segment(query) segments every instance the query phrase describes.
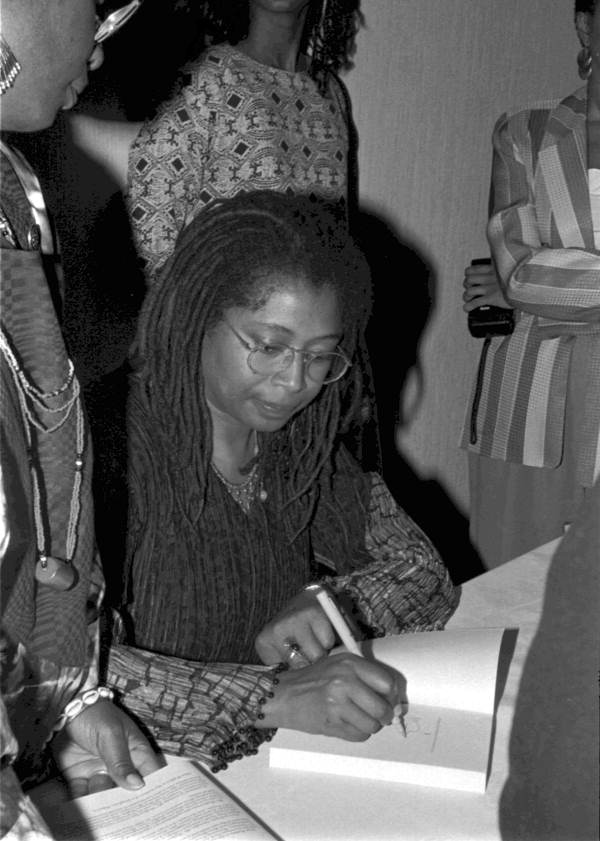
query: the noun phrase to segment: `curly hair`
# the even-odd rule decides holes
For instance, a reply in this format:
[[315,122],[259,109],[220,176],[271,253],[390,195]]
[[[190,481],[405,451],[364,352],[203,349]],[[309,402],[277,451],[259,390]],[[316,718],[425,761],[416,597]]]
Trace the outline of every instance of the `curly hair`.
[[[360,11],[360,0],[311,0],[308,9],[301,44],[301,50],[312,57],[309,72],[322,89],[326,85],[327,74],[349,69],[352,65],[356,35],[363,22],[363,17]],[[235,44],[247,36],[249,25],[249,0],[204,0],[204,9],[205,25],[208,37],[214,43],[226,42]]]
[[345,377],[323,388],[315,400],[277,432],[260,435],[260,467],[274,477],[283,509],[300,498],[303,515],[290,540],[307,526],[317,498],[316,478],[333,457],[336,440],[356,414],[362,400],[362,338],[371,307],[371,284],[366,260],[348,235],[342,211],[322,200],[308,197],[290,197],[270,191],[243,194],[211,205],[183,230],[172,257],[148,294],[141,311],[129,409],[130,477],[133,519],[138,525],[129,531],[133,542],[140,538],[131,532],[176,519],[184,527],[195,527],[204,507],[212,452],[212,422],[205,398],[201,373],[201,354],[204,337],[232,306],[258,310],[278,287],[274,274],[289,283],[290,275],[315,288],[328,287],[335,291],[342,319],[344,352],[355,363]]

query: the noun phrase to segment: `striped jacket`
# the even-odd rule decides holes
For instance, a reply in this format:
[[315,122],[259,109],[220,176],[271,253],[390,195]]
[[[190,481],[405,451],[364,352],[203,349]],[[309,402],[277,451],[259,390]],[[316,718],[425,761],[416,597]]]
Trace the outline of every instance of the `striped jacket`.
[[[600,466],[600,252],[595,248],[588,186],[586,126],[586,87],[560,101],[541,103],[532,108],[501,116],[493,132],[493,159],[488,238],[499,279],[508,301],[515,307],[515,330],[511,336],[493,338],[483,374],[481,396],[476,417],[476,443],[470,443],[471,399],[461,445],[483,455],[526,465],[551,468],[560,464],[563,452],[565,408],[569,377],[583,378],[585,401],[577,410],[583,424],[577,445],[577,477],[581,484],[591,486]],[[569,364],[575,343],[583,343],[586,364],[575,371]]]

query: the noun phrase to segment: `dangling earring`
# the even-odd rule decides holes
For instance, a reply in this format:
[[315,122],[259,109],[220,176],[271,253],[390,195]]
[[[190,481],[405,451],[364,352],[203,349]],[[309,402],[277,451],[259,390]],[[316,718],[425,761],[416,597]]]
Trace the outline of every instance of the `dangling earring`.
[[12,50],[0,33],[0,95],[4,94],[8,89],[12,87],[17,76],[21,69],[21,67]]
[[579,76],[584,80],[587,80],[591,74],[592,66],[592,57],[588,47],[583,47],[578,54],[577,59]]

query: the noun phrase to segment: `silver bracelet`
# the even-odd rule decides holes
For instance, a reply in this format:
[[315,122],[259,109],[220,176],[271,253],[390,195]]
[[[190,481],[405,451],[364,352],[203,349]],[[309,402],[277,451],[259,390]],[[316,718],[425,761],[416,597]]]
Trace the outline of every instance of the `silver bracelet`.
[[85,709],[103,699],[112,700],[114,697],[114,693],[110,688],[99,686],[95,688],[87,690],[66,705],[54,729],[59,730],[72,721]]

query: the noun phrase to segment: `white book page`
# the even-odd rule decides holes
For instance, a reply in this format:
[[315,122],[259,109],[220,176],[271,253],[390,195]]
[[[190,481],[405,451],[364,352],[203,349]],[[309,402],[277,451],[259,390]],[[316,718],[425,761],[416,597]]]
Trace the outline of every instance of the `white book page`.
[[393,635],[361,643],[364,655],[369,659],[379,660],[400,672],[406,678],[406,694],[410,709],[411,704],[457,709],[488,714],[493,713],[499,654],[504,628],[461,629]]
[[480,792],[485,791],[491,739],[498,660],[504,629],[455,630],[390,636],[361,643],[365,657],[383,662],[400,672],[405,680],[405,702],[403,724],[398,720],[362,743],[280,729],[269,747],[270,766],[314,773],[325,773]]
[[175,759],[166,766],[145,778],[145,787],[141,790],[133,792],[115,788],[70,801],[45,811],[44,815],[57,841],[183,841],[189,839],[214,841],[272,841],[275,836],[247,813],[203,772],[187,761]]
[[484,793],[486,784],[492,717],[477,713],[430,707],[413,707],[413,711],[405,716],[406,736],[399,725],[390,724],[364,742],[351,742],[327,736],[302,734],[296,731],[280,729],[269,747],[269,767],[315,773],[328,774]]

